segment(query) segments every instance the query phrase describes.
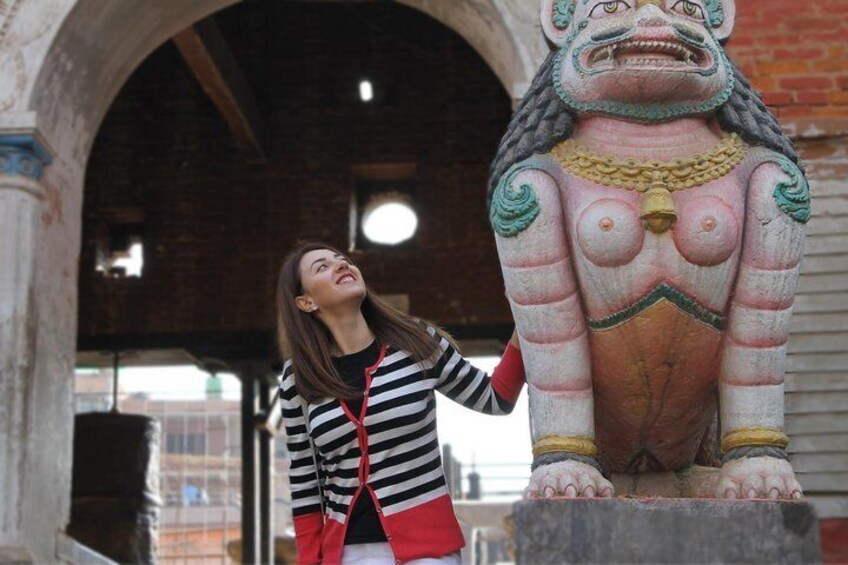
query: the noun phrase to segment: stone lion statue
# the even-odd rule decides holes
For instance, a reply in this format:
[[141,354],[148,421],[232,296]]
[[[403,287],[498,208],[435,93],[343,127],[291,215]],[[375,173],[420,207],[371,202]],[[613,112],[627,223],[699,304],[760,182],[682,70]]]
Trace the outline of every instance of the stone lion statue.
[[542,0],[542,27],[552,49],[511,121],[492,167],[489,208],[508,296],[519,334],[528,378],[534,461],[528,497],[592,497],[624,492],[662,495],[734,498],[801,498],[801,490],[787,457],[783,415],[786,342],[810,209],[809,189],[792,143],[723,50],[736,18],[734,0]]

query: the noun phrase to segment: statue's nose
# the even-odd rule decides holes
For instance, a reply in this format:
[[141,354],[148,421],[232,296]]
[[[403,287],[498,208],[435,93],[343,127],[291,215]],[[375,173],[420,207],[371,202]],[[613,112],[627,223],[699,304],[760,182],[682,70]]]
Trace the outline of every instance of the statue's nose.
[[636,14],[636,24],[642,26],[659,26],[668,25],[668,19],[662,9],[660,0],[643,0],[638,3],[638,8]]

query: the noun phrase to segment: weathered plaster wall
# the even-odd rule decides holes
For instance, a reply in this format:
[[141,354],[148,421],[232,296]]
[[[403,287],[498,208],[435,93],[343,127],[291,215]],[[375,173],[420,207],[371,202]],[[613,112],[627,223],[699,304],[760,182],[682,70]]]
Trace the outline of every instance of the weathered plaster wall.
[[[0,206],[5,217],[0,226],[0,239],[6,246],[14,244],[16,251],[4,247],[0,269],[3,274],[1,336],[0,385],[3,399],[0,423],[3,440],[1,498],[0,560],[18,558],[51,561],[55,559],[56,533],[67,517],[70,479],[70,387],[66,376],[72,371],[75,308],[67,308],[61,297],[49,294],[54,273],[42,258],[44,254],[63,253],[63,245],[55,246],[53,226],[43,221],[42,212],[55,204],[57,191],[48,191],[44,182],[31,181],[32,196],[16,190],[27,177],[17,175],[0,175]],[[69,2],[56,1],[32,2],[8,1],[0,3],[0,135],[13,132],[37,130],[35,113],[27,111],[26,94],[38,72],[51,40],[70,6]],[[66,265],[75,269],[73,248]],[[29,238],[26,229],[31,224],[36,232]]]
[[[15,463],[20,483],[11,487],[18,489],[20,523],[1,533],[0,546],[23,548],[38,563],[56,561],[57,532],[65,526],[69,515],[72,431],[72,379],[76,333],[77,266],[81,228],[82,186],[87,153],[98,125],[112,97],[136,64],[176,30],[218,8],[212,1],[199,8],[195,2],[147,2],[148,14],[131,15],[136,3],[92,2],[83,5],[65,1],[14,1],[2,24],[6,30],[0,50],[0,127],[10,131],[21,128],[39,130],[56,154],[41,183],[43,192],[38,239],[34,249],[24,250],[18,260],[33,262],[32,299],[26,323],[34,329],[29,354],[34,360],[33,365],[13,375],[0,375],[5,384],[20,390],[22,435]],[[4,501],[15,499],[5,493],[0,493]]]

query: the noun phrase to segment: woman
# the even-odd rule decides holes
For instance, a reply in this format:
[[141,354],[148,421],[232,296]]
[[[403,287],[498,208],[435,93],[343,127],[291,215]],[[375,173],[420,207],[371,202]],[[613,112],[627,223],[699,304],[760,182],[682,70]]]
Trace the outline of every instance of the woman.
[[280,394],[291,462],[289,475],[299,563],[459,563],[459,549],[465,545],[445,483],[436,433],[434,389],[472,409],[491,414],[509,414],[524,383],[524,372],[515,334],[492,378],[466,363],[443,332],[385,305],[369,291],[359,269],[341,252],[323,244],[306,244],[289,254],[280,272],[277,301],[281,348],[291,359],[284,365]]

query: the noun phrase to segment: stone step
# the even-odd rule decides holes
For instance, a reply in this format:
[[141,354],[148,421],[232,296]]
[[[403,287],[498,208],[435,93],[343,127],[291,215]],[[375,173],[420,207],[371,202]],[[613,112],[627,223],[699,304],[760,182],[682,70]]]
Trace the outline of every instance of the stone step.
[[817,518],[812,505],[802,502],[650,498],[618,498],[614,499],[537,500],[518,502],[514,505],[517,565],[588,563],[809,563],[822,562]]

